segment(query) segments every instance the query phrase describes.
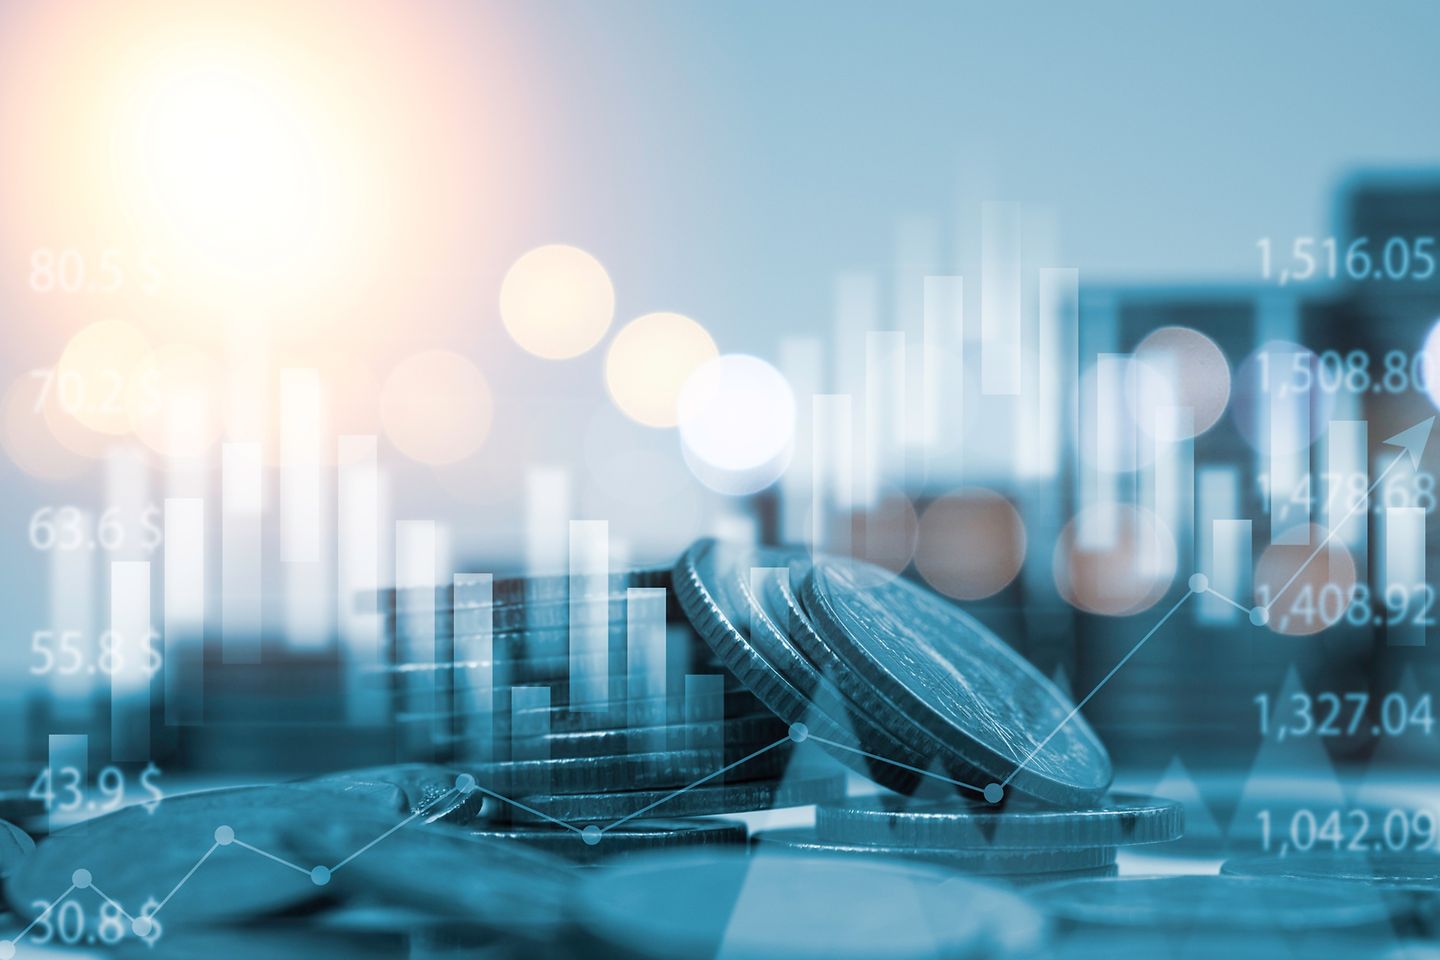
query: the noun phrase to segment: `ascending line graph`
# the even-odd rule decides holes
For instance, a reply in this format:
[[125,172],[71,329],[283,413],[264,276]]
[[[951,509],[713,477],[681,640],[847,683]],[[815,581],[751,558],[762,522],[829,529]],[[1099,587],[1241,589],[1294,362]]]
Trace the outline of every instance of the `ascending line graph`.
[[[1331,541],[1337,531],[1362,509],[1392,470],[1405,457],[1397,456],[1380,472],[1361,497],[1357,497],[1345,515],[1331,525],[1326,535],[1284,583],[1264,605],[1247,607],[1211,588],[1206,575],[1198,573],[1190,577],[1187,591],[1140,639],[1092,689],[1087,695],[1076,704],[1056,726],[1000,783],[987,786],[985,797],[996,803],[1003,795],[1003,790],[1119,671],[1173,616],[1191,598],[1200,594],[1208,594],[1247,614],[1253,626],[1263,626],[1268,622],[1270,609],[1300,577]],[[1384,444],[1398,447],[1407,455],[1414,469],[1419,470],[1422,455],[1435,420],[1433,416],[1385,440]]]
[[[1269,610],[1326,547],[1336,531],[1362,508],[1401,458],[1397,456],[1378,476],[1345,516],[1331,526],[1329,532],[1264,606],[1248,607],[1210,587],[1207,576],[1198,572],[1189,578],[1186,591],[1092,689],[1064,717],[1003,780],[980,787],[859,749],[846,743],[811,735],[803,722],[791,723],[787,736],[757,750],[602,827],[593,823],[582,826],[556,817],[478,784],[471,774],[460,774],[452,790],[436,797],[331,867],[320,865],[307,868],[240,839],[228,824],[215,827],[214,841],[156,906],[134,915],[99,887],[88,869],[76,868],[67,889],[53,900],[12,939],[0,940],[0,960],[11,960],[19,943],[77,890],[90,889],[129,923],[136,937],[149,937],[157,928],[156,917],[222,846],[236,846],[308,877],[315,886],[326,886],[338,871],[426,813],[445,799],[476,792],[575,833],[588,845],[600,844],[605,834],[789,742],[799,743],[811,739],[836,749],[901,768],[982,795],[990,803],[999,803],[1007,786],[1031,761],[1194,596],[1208,594],[1246,614],[1256,627],[1266,624]],[[1435,418],[1431,417],[1383,442],[1403,449],[1417,470]]]

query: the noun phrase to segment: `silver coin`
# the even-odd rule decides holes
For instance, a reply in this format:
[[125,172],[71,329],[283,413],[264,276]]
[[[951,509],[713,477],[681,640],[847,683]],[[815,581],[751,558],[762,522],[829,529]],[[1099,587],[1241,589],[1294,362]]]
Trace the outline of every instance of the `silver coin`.
[[782,854],[760,857],[709,851],[702,853],[668,853],[636,857],[585,880],[579,890],[577,920],[588,933],[624,955],[664,958],[769,958],[841,960],[872,957],[913,958],[1001,956],[1001,946],[1022,931],[1029,932],[1027,948],[1038,948],[1043,941],[1044,920],[1014,893],[976,883],[946,884],[952,875],[932,867],[861,858],[843,860]]
[[[86,871],[86,880],[138,917],[145,903],[166,901],[161,920],[165,926],[250,917],[314,899],[320,892],[308,875],[246,849],[245,844],[284,858],[283,834],[291,823],[311,825],[359,816],[374,817],[392,825],[400,820],[404,794],[394,786],[339,788],[326,784],[288,784],[215,790],[167,797],[151,810],[143,806],[129,807],[59,831],[46,839],[7,881],[5,895],[16,912],[31,919],[77,883],[77,870]],[[99,913],[86,912],[87,922]]]
[[1011,788],[1048,802],[1074,806],[1101,795],[1112,779],[1112,766],[1103,745],[1060,690],[989,629],[949,601],[906,580],[867,564],[821,561],[805,580],[800,597],[821,635],[853,669],[841,679],[862,680],[870,695],[855,700],[892,728],[913,719],[972,771],[970,782],[985,787],[1011,776]]
[[[751,587],[751,569],[787,566],[803,554],[794,550],[753,550],[703,540],[690,547],[676,564],[674,580],[677,599],[694,627],[726,668],[755,696],[786,723],[804,723],[819,738],[816,742],[845,764],[884,785],[902,792],[912,792],[919,778],[909,767],[924,767],[929,759],[874,722],[873,715],[841,695],[834,683],[792,640],[789,631],[775,621]],[[888,763],[867,757],[866,753],[898,762]]]
[[[714,774],[724,766],[722,752],[718,750],[681,750],[588,757],[505,761],[473,765],[473,773],[479,786],[513,798],[539,792],[567,794],[683,787]],[[773,778],[784,771],[788,756],[781,748],[760,755],[725,773],[728,779],[737,781]]]
[[552,818],[567,822],[604,825],[608,822],[637,814],[667,817],[703,816],[807,805],[844,796],[846,781],[842,774],[764,781],[701,785],[681,790],[638,790],[566,795],[537,795],[523,798],[524,807],[497,804],[495,816],[522,822],[537,822]]
[[404,795],[403,807],[407,813],[421,813],[425,822],[441,821],[466,823],[478,816],[483,806],[483,796],[456,790],[456,784],[463,771],[435,764],[412,763],[381,766],[334,772],[302,780],[299,784],[325,784],[350,785],[383,784],[398,788]]
[[508,828],[470,828],[470,834],[501,842],[516,842],[536,847],[575,862],[594,863],[618,857],[678,848],[721,846],[742,846],[748,841],[748,830],[742,822],[700,818],[668,820],[632,820],[603,833],[594,844],[577,831],[552,825],[513,826]]
[[[387,818],[368,813],[303,825],[293,821],[286,826],[286,842],[299,854],[318,864],[331,864],[325,881],[339,890],[412,907],[434,915],[454,917],[496,929],[543,932],[560,924],[573,876],[565,861],[538,850],[471,835],[466,829],[445,824],[413,824],[391,831],[395,824]],[[362,848],[366,853],[351,860],[351,855]]]
[[672,750],[687,749],[723,749],[726,764],[760,748],[788,737],[788,726],[771,714],[754,714],[721,721],[653,725],[553,733],[526,740],[548,755],[556,758],[601,756],[659,748]]
[[1002,808],[981,802],[931,801],[886,797],[855,799],[817,807],[816,834],[821,840],[844,843],[909,845],[938,848],[1064,848],[1080,846],[1113,846],[1165,842],[1183,834],[1184,808],[1177,802],[1151,797],[1119,793],[1109,795],[1091,806],[1071,810]]
[[[494,578],[491,584],[491,605],[495,607],[567,603],[570,597],[572,577],[568,574]],[[430,588],[389,588],[357,595],[357,604],[377,603],[382,610],[413,606],[428,601],[437,609],[455,609],[453,584],[445,584]],[[670,570],[667,566],[612,573],[605,578],[603,596],[624,598],[629,588],[664,588],[670,585]],[[479,609],[484,604],[466,603],[462,600],[461,608]],[[595,578],[586,577],[588,588],[596,587]]]
[[1225,876],[1331,881],[1353,885],[1367,896],[1377,890],[1390,907],[1393,918],[1404,931],[1432,935],[1440,931],[1440,859],[1435,852],[1381,852],[1363,853],[1330,852],[1295,854],[1282,857],[1267,855],[1236,858],[1226,861],[1220,869]]
[[1049,850],[1025,849],[945,848],[868,844],[852,844],[829,842],[818,839],[812,827],[760,831],[753,838],[757,847],[775,846],[816,855],[877,856],[893,859],[934,863],[962,872],[985,875],[1029,874],[1092,869],[1114,864],[1115,847],[1083,847]]
[[1387,922],[1390,911],[1378,895],[1359,893],[1349,885],[1314,881],[1188,875],[1160,877],[1125,877],[1108,880],[1070,882],[1036,888],[1029,893],[1034,901],[1058,919],[1079,925],[1198,930],[1217,929],[1258,931],[1333,931],[1380,927]]

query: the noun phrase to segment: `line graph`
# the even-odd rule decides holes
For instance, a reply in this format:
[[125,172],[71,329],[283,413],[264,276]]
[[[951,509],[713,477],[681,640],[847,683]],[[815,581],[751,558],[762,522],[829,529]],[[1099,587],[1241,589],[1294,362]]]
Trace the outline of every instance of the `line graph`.
[[[306,876],[316,887],[328,885],[334,874],[425,814],[442,801],[477,792],[551,824],[576,833],[588,846],[600,843],[605,834],[789,742],[800,743],[810,738],[831,748],[888,764],[983,795],[990,803],[999,803],[1011,782],[1194,596],[1209,595],[1244,613],[1255,627],[1267,624],[1269,609],[1328,545],[1335,531],[1359,511],[1402,457],[1395,458],[1377,477],[1345,516],[1341,518],[1266,604],[1248,607],[1212,588],[1205,574],[1197,572],[1188,579],[1186,592],[1153,624],[1118,662],[1002,780],[982,787],[872,753],[843,742],[812,735],[803,722],[791,723],[787,735],[603,826],[592,822],[583,826],[550,815],[534,807],[479,784],[471,773],[459,774],[452,789],[419,806],[401,820],[329,868],[320,864],[309,869],[239,838],[228,824],[216,826],[213,843],[154,907],[134,914],[99,888],[89,870],[82,867],[73,872],[70,885],[11,939],[0,940],[0,960],[13,958],[18,944],[78,890],[91,890],[128,922],[134,935],[147,938],[156,928],[156,917],[221,847],[235,846]],[[1383,442],[1401,448],[1417,469],[1435,418],[1431,417]]]

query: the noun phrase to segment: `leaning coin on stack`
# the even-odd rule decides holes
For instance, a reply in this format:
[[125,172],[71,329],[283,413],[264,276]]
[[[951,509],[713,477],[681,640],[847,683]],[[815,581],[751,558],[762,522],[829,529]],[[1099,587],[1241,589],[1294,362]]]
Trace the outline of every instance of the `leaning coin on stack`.
[[756,835],[756,842],[820,853],[882,855],[899,859],[936,862],[961,872],[992,876],[1023,884],[1114,875],[1116,847],[1173,840],[1183,833],[1183,807],[1174,801],[1117,793],[1085,808],[1000,807],[961,799],[933,801],[895,797],[862,798],[818,805],[814,829],[765,831]]

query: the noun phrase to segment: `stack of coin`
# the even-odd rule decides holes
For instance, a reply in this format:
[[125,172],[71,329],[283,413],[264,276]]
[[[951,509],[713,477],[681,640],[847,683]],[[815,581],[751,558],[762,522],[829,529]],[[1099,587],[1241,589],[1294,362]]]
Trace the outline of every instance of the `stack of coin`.
[[[397,658],[394,674],[413,756],[454,762],[473,777],[479,793],[489,798],[490,837],[514,839],[588,863],[609,855],[677,846],[745,842],[744,827],[680,819],[814,802],[843,795],[843,777],[833,771],[807,772],[791,766],[795,745],[788,726],[723,668],[672,600],[669,570],[640,570],[586,583],[562,576],[492,581],[479,590],[457,586],[436,591],[401,590],[385,594]],[[416,626],[433,640],[433,663],[406,655],[428,647],[412,644]]]
[[818,805],[814,829],[767,831],[756,834],[756,843],[815,853],[882,855],[894,859],[938,863],[960,872],[1003,878],[1021,884],[1115,875],[1116,847],[1169,841],[1182,835],[1183,807],[1172,801],[1117,793],[1087,807],[1069,809],[997,807],[985,803],[960,799],[939,802],[892,797],[878,797]]

